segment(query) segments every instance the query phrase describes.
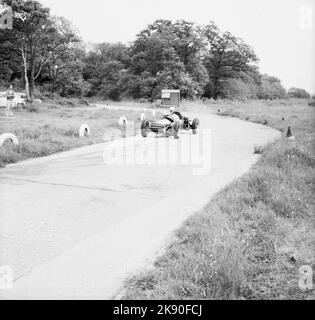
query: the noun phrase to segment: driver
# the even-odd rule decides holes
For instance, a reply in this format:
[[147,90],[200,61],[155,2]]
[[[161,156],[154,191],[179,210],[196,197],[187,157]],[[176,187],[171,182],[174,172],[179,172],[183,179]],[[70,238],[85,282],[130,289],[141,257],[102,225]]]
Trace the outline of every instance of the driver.
[[189,119],[186,117],[182,116],[181,112],[175,111],[175,107],[170,107],[170,114],[174,120],[174,122],[181,120],[183,120],[184,129],[185,128],[189,128]]
[[171,122],[171,123],[164,128],[165,133],[172,125],[170,124],[178,121],[182,118],[182,117],[180,113],[176,111],[175,112],[175,107],[171,106],[169,110],[169,115],[165,115],[164,118]]
[[170,110],[170,115],[171,115],[174,121],[175,122],[181,120],[182,117],[180,113],[176,111],[175,112],[175,107],[170,107],[169,112]]

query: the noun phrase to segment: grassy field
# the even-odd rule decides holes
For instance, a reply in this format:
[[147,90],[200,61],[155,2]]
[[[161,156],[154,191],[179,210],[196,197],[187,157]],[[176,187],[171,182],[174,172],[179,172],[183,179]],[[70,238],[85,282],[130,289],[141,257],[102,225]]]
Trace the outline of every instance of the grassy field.
[[[314,290],[301,290],[298,285],[299,277],[299,268],[303,265],[314,266],[315,234],[314,230],[315,184],[315,157],[314,138],[315,108],[308,106],[305,101],[276,101],[271,102],[217,102],[204,105],[221,116],[233,116],[246,120],[265,124],[285,132],[290,124],[296,140],[291,142],[285,137],[261,150],[262,155],[250,172],[218,193],[205,208],[188,219],[176,233],[172,242],[161,257],[157,259],[151,269],[133,277],[126,283],[125,299],[315,299]],[[186,109],[192,107],[187,104]]]
[[[140,127],[140,113],[132,111],[97,109],[90,106],[68,106],[51,103],[43,103],[34,108],[32,112],[25,110],[14,110],[14,117],[6,117],[6,112],[5,108],[0,108],[0,133],[10,132],[15,134],[19,140],[19,146],[14,146],[11,142],[6,142],[0,149],[0,167],[4,167],[6,164],[13,163],[26,159],[44,156],[59,152],[68,150],[79,147],[101,142],[105,139],[110,140],[112,135],[120,128],[118,121],[119,117],[126,116],[129,121],[131,120],[135,121],[135,127]],[[89,137],[79,138],[79,129],[82,124],[88,124],[90,128],[91,132]]]

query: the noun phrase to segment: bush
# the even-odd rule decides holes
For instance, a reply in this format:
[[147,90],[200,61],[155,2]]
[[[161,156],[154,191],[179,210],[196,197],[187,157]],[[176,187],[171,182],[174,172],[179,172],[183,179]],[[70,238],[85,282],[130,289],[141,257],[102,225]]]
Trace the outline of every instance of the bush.
[[68,107],[75,107],[76,105],[74,101],[67,99],[60,99],[62,100],[58,100],[57,103],[60,105]]
[[270,76],[266,75],[263,75],[262,79],[262,83],[260,87],[259,86],[258,97],[260,99],[281,99],[286,97],[286,92],[282,85],[281,84],[280,80],[275,77]]
[[307,104],[310,106],[311,106],[315,107],[315,99],[311,101]]
[[288,89],[288,97],[300,98],[304,98],[309,99],[311,97],[309,93],[305,90],[300,88],[293,88],[295,87]]
[[53,100],[57,100],[61,97],[56,93],[55,92],[53,93],[52,93],[48,91],[47,91],[43,93],[43,97],[49,99]]
[[85,99],[80,99],[79,102],[79,104],[87,106],[89,106],[89,102]]
[[45,100],[45,95],[42,94],[39,90],[35,89],[33,93],[33,99],[36,99]]
[[155,100],[153,103],[152,101],[152,106],[156,108],[162,107],[161,106],[162,102],[161,99],[159,99]]
[[29,103],[26,108],[26,109],[28,112],[37,113],[39,110],[38,105],[33,103]]
[[226,81],[225,81],[224,85],[222,89],[222,96],[227,99],[246,100],[252,98],[257,98],[256,96],[256,92],[257,90],[255,86],[249,83],[246,83],[240,79],[230,79]]
[[147,99],[143,98],[140,98],[139,101],[139,103],[147,103],[148,102]]
[[254,154],[262,154],[264,150],[264,147],[260,145],[255,145],[254,148]]

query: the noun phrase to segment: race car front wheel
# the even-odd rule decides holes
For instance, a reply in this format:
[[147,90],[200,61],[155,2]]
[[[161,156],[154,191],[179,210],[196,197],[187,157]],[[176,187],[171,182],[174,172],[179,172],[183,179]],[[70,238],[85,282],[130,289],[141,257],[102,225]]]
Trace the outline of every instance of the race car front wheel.
[[141,124],[141,134],[143,137],[147,137],[147,136],[149,132],[149,121],[145,120],[143,120]]
[[192,133],[195,134],[197,133],[197,129],[199,125],[199,119],[195,118],[194,117],[192,124]]

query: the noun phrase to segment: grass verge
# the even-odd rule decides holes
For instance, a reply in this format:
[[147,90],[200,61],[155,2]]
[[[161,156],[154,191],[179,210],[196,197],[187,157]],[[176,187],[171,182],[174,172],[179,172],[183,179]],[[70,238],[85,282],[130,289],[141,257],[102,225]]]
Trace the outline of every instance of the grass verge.
[[299,268],[304,265],[314,266],[314,239],[315,173],[314,128],[315,109],[304,103],[286,105],[273,103],[269,105],[258,102],[219,106],[226,116],[235,116],[245,120],[266,124],[284,132],[289,124],[297,140],[288,141],[285,137],[259,151],[262,155],[250,172],[227,187],[215,196],[203,210],[190,217],[176,233],[172,242],[163,255],[158,258],[151,269],[133,277],[126,282],[126,293],[123,299],[314,299],[314,290],[300,290],[299,285]]
[[[6,117],[6,112],[5,108],[0,110],[0,134],[7,132],[15,134],[19,140],[19,145],[15,146],[6,142],[0,149],[0,167],[4,167],[6,164],[13,163],[30,158],[45,156],[55,153],[109,140],[119,132],[120,127],[118,123],[119,117],[126,116],[129,121],[134,121],[135,128],[140,127],[140,112],[131,111],[100,109],[89,107],[83,107],[77,108],[70,104],[67,106],[51,103],[42,103],[34,109],[24,110],[14,110],[14,117]],[[91,132],[90,136],[83,138],[79,138],[79,129],[82,124],[88,124],[90,128]],[[131,134],[134,132],[126,130]]]

